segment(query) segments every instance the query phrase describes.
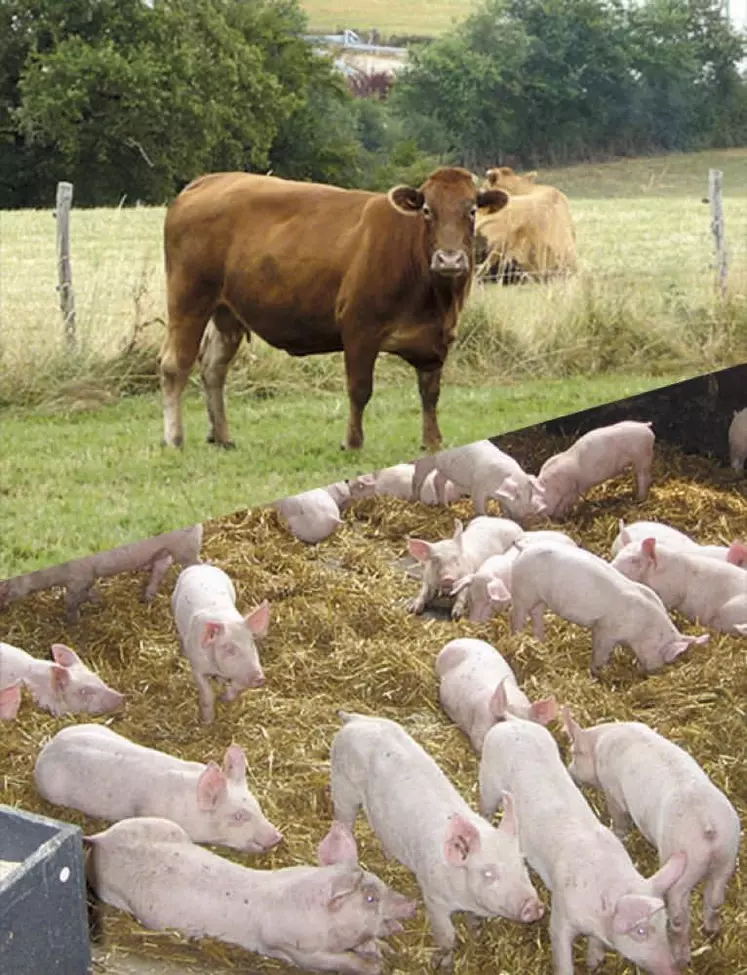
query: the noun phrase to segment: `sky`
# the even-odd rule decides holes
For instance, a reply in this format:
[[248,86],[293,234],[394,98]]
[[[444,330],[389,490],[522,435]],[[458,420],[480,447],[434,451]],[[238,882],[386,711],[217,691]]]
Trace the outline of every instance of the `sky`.
[[747,0],[730,0],[730,11],[732,20],[737,27],[742,28],[747,27]]

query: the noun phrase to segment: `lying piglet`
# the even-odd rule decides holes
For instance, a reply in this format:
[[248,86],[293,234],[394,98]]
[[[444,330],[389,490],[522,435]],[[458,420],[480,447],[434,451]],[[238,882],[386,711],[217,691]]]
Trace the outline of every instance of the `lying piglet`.
[[444,968],[452,968],[456,938],[450,915],[461,910],[479,918],[503,917],[528,923],[540,918],[545,911],[525,869],[517,837],[517,822],[508,797],[506,813],[498,830],[475,814],[429,754],[397,723],[388,719],[339,712],[344,722],[331,745],[331,787],[335,819],[352,832],[359,808],[363,808],[386,853],[414,872],[421,888],[433,934],[439,949],[434,960]]
[[464,529],[462,522],[457,519],[453,538],[433,543],[418,539],[408,539],[408,550],[413,557],[424,563],[423,579],[420,592],[408,605],[409,611],[417,614],[422,613],[427,604],[440,592],[450,594],[458,580],[476,571],[483,562],[492,555],[504,553],[522,533],[521,527],[510,520],[485,516],[474,518]]
[[443,488],[448,478],[461,491],[469,494],[472,498],[477,515],[486,515],[488,499],[493,498],[500,502],[503,513],[508,517],[521,523],[527,522],[545,513],[545,506],[536,479],[528,475],[514,459],[487,440],[483,440],[423,457],[416,460],[413,481],[413,494],[417,496],[427,475],[435,469],[437,473],[435,484],[440,503],[444,503]]
[[9,686],[0,689],[0,720],[14,720],[20,707],[22,693],[22,681],[17,681]]
[[640,521],[626,526],[622,518],[619,523],[620,531],[612,546],[611,553],[614,559],[622,549],[633,542],[641,542],[650,536],[660,542],[665,543],[669,548],[682,550],[725,561],[747,569],[747,546],[736,540],[730,546],[708,545],[700,545],[684,533],[671,526],[656,522]]
[[7,688],[20,682],[28,687],[36,705],[58,717],[67,714],[86,713],[96,715],[113,712],[123,704],[124,696],[106,685],[103,680],[87,667],[72,649],[61,644],[51,646],[53,661],[37,659],[21,649],[5,643],[0,643],[0,687]]
[[747,635],[747,574],[736,566],[691,552],[671,548],[651,537],[628,545],[613,560],[612,567],[628,578],[650,587],[661,599],[667,609],[677,610],[690,619],[723,632]]
[[645,500],[652,481],[651,474],[655,437],[650,424],[633,421],[622,422],[593,430],[582,436],[567,450],[548,459],[539,472],[538,479],[549,516],[558,519],[565,517],[577,501],[592,487],[620,474],[631,464],[635,470],[638,501]]
[[606,947],[615,950],[651,975],[679,975],[669,943],[664,895],[682,878],[688,863],[685,853],[674,853],[658,871],[646,880],[636,869],[620,839],[601,824],[566,769],[553,736],[542,725],[511,717],[490,729],[485,739],[479,770],[480,802],[482,813],[489,818],[511,792],[518,815],[520,845],[524,856],[552,893],[550,935],[555,975],[574,975],[573,942],[580,936],[588,937],[587,966],[592,971],[603,962]]
[[254,638],[266,636],[269,623],[269,605],[267,600],[244,617],[235,606],[236,593],[230,578],[217,566],[201,564],[186,569],[179,575],[172,597],[172,607],[183,652],[190,662],[198,689],[202,720],[209,724],[214,720],[214,697],[209,678],[214,677],[228,683],[221,700],[232,701],[245,689],[260,687],[265,683]]
[[150,576],[142,597],[144,602],[152,602],[168,569],[175,563],[186,566],[198,563],[203,534],[202,524],[133,542],[113,549],[100,552],[23,575],[0,583],[0,605],[22,598],[36,591],[58,586],[65,588],[65,608],[68,624],[77,621],[80,608],[86,601],[99,602],[104,598],[95,588],[97,580],[121,573],[149,569]]
[[644,671],[653,672],[671,662],[691,645],[708,643],[709,634],[694,637],[681,634],[672,623],[661,600],[651,589],[628,579],[602,559],[582,549],[554,545],[538,544],[523,551],[514,563],[512,571],[512,608],[510,622],[512,634],[521,632],[529,615],[532,620],[535,638],[544,640],[543,612],[546,607],[565,619],[592,630],[592,673],[596,676],[608,661],[616,645],[630,646]]
[[248,789],[246,777],[246,758],[242,749],[233,743],[225,752],[222,770],[214,761],[204,765],[139,745],[100,724],[84,724],[65,728],[43,747],[37,759],[34,773],[38,793],[49,802],[77,809],[92,817],[113,821],[139,816],[154,816],[171,820],[183,827],[194,842],[223,845],[251,853],[265,852],[279,843],[283,836],[265,817],[256,799]]
[[563,708],[563,724],[572,744],[571,776],[579,784],[603,789],[616,836],[624,840],[631,818],[649,842],[656,847],[662,865],[680,850],[687,854],[687,869],[667,892],[666,900],[675,959],[682,966],[690,963],[690,893],[701,881],[706,880],[704,896],[704,929],[714,933],[720,928],[719,909],[724,903],[727,884],[735,871],[740,839],[740,820],[733,806],[688,753],[644,724],[636,722],[606,723],[583,730],[573,719],[569,711]]
[[360,475],[349,482],[351,497],[354,500],[361,498],[379,496],[389,496],[405,500],[412,500],[412,482],[415,464],[403,463],[376,472]]
[[340,509],[327,488],[316,488],[294,496],[287,497],[275,503],[275,507],[294,536],[307,543],[316,544],[331,535],[343,522],[340,516]]
[[321,866],[293,866],[271,871],[246,868],[194,844],[180,826],[163,818],[144,817],[124,820],[84,840],[92,849],[86,873],[99,899],[134,916],[144,927],[155,930],[174,929],[191,938],[214,937],[267,957],[275,958],[308,971],[331,971],[353,975],[379,975],[381,952],[379,939],[402,930],[398,919],[413,917],[416,905],[358,865],[355,839],[335,826],[334,834],[321,842],[318,853]]
[[734,411],[733,417],[728,430],[728,437],[731,467],[736,471],[744,471],[744,464],[747,457],[747,407],[739,411]]
[[556,716],[557,706],[555,698],[551,697],[532,703],[521,690],[509,665],[496,649],[485,641],[469,638],[457,638],[446,644],[436,658],[435,669],[440,679],[439,696],[441,704],[448,716],[468,737],[476,753],[480,754],[485,736],[491,726],[509,714],[546,724]]

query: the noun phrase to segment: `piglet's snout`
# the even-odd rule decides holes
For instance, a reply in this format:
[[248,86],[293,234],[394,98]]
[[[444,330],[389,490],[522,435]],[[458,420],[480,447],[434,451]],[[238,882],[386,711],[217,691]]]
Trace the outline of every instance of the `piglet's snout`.
[[524,902],[519,915],[522,922],[530,923],[541,919],[545,912],[544,906],[540,900],[536,898],[529,898]]

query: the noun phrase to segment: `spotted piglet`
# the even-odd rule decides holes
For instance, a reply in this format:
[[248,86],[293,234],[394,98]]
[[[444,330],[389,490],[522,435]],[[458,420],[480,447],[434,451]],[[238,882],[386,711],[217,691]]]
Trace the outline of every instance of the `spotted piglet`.
[[261,687],[265,682],[255,640],[266,635],[269,623],[269,604],[266,600],[245,616],[237,610],[235,589],[229,576],[215,565],[200,564],[184,569],[178,578],[172,597],[172,607],[183,652],[190,662],[198,691],[203,723],[210,724],[215,719],[214,696],[209,679],[213,677],[227,684],[221,700],[232,701],[247,688]]

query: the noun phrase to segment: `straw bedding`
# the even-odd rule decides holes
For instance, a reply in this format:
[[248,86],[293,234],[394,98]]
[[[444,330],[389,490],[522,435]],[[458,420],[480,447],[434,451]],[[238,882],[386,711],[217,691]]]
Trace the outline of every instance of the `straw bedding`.
[[[360,500],[345,514],[345,526],[319,546],[309,547],[289,535],[272,508],[243,512],[206,524],[203,558],[221,566],[236,582],[239,609],[247,610],[267,597],[271,604],[271,628],[259,649],[267,680],[265,689],[247,692],[231,704],[218,702],[215,725],[201,726],[195,688],[187,662],[180,657],[169,601],[177,570],[172,569],[162,592],[148,608],[139,601],[143,576],[120,576],[100,584],[106,602],[85,608],[77,625],[66,629],[59,592],[49,591],[10,606],[0,617],[0,638],[45,657],[52,642],[68,642],[114,687],[127,693],[123,714],[96,719],[139,742],[196,761],[219,760],[231,740],[243,745],[249,760],[249,782],[269,819],[286,834],[279,850],[254,858],[221,848],[215,851],[251,866],[267,868],[311,862],[332,817],[328,788],[328,747],[339,726],[337,709],[379,714],[397,720],[422,744],[477,809],[477,760],[464,737],[440,710],[433,661],[444,643],[461,634],[489,640],[506,656],[531,699],[554,693],[584,725],[615,719],[644,721],[689,750],[747,819],[747,640],[713,633],[709,644],[691,650],[657,675],[644,677],[630,652],[618,649],[599,680],[590,677],[590,633],[548,615],[548,640],[540,645],[527,632],[511,638],[504,615],[484,624],[409,616],[404,606],[419,584],[402,566],[407,534],[432,540],[452,534],[455,516],[469,519],[474,511],[468,499],[443,510],[386,498]],[[735,537],[747,538],[747,506],[743,488],[728,470],[659,445],[651,497],[641,506],[632,501],[632,478],[623,476],[595,489],[561,528],[590,550],[607,557],[621,516],[628,520],[665,520],[705,543],[727,543]],[[476,937],[457,914],[457,973],[552,974],[548,920],[528,926],[497,919],[485,923]],[[33,766],[38,749],[61,728],[86,717],[55,719],[24,700],[18,721],[4,725],[0,745],[1,801],[77,823],[89,834],[108,824],[44,803],[34,791]],[[136,951],[182,963],[201,962],[209,971],[280,972],[290,968],[211,940],[195,943],[168,933],[146,932],[130,917],[106,907],[101,912],[101,939],[113,951]],[[747,856],[730,884],[721,935],[709,939],[700,929],[700,893],[694,895],[693,971],[699,975],[747,974]],[[433,944],[423,908],[402,934],[389,940],[395,952],[384,968],[407,974],[427,971]],[[386,860],[362,813],[356,826],[361,863],[404,894],[419,895],[413,875],[395,862]],[[570,441],[533,434],[503,438],[502,445],[531,470]],[[645,876],[657,869],[655,851],[633,830],[626,845]],[[622,958],[609,952],[602,971],[608,975],[634,972]],[[598,793],[586,792],[604,822],[608,822]],[[584,970],[584,939],[576,946],[578,970]],[[558,722],[553,729],[566,756],[567,744]],[[682,619],[675,620],[686,633],[702,630]]]

